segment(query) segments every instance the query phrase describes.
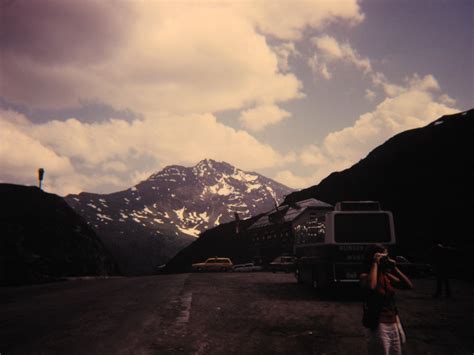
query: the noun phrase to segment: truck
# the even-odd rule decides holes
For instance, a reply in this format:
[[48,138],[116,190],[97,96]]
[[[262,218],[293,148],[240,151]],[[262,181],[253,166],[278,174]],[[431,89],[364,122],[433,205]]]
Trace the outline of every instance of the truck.
[[295,233],[294,254],[296,256],[295,275],[299,283],[312,285],[316,289],[324,290],[338,284],[353,284],[358,283],[360,274],[363,270],[364,254],[368,245],[375,243],[385,245],[389,250],[396,244],[393,216],[390,211],[382,210],[378,201],[343,201],[337,203],[334,209],[308,221],[305,225],[301,225]]

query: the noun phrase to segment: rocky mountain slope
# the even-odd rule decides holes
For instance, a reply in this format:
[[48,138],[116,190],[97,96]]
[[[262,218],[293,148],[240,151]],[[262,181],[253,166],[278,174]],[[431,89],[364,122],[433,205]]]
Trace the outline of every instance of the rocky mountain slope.
[[286,196],[285,203],[307,199],[312,197],[331,203],[343,200],[379,200],[385,208],[393,211],[400,253],[420,258],[426,256],[428,248],[435,242],[450,244],[462,248],[470,248],[474,247],[472,217],[474,213],[474,123],[474,109],[456,114],[444,116],[424,127],[403,132],[393,137],[375,149],[364,159],[350,168],[340,172],[332,173],[319,184]]
[[49,281],[71,276],[112,275],[117,274],[118,270],[115,262],[96,234],[78,214],[59,196],[52,194],[46,193],[35,187],[30,187],[8,184],[0,184],[0,251],[0,284],[8,285]]
[[164,263],[185,246],[195,240],[201,232],[218,225],[235,219],[236,212],[242,220],[272,208],[276,202],[281,202],[291,189],[259,174],[243,171],[223,162],[207,159],[200,162],[195,167],[169,166],[140,183],[124,191],[105,195],[86,193],[66,196],[66,200],[98,233],[126,272],[134,274],[153,272],[159,264]]

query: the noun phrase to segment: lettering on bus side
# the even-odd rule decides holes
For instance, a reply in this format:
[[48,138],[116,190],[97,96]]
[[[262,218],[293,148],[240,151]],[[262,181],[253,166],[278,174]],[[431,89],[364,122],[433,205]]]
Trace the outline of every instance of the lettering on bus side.
[[363,251],[365,250],[365,246],[363,245],[339,245],[339,250],[342,251],[355,251],[360,252],[358,251]]
[[363,261],[363,255],[357,254],[351,254],[347,256],[347,260],[352,261]]

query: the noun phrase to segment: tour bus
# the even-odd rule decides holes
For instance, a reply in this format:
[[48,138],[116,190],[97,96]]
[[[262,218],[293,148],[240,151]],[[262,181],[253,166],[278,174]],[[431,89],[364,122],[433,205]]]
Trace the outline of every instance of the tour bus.
[[395,237],[393,217],[390,211],[381,210],[379,202],[373,201],[345,201],[337,203],[334,210],[320,215],[310,220],[304,225],[299,226],[295,233],[294,253],[297,258],[295,275],[299,283],[305,283],[319,289],[325,289],[336,284],[355,283],[359,281],[359,275],[362,270],[365,249],[369,244],[378,243],[385,245],[389,248],[395,244]]

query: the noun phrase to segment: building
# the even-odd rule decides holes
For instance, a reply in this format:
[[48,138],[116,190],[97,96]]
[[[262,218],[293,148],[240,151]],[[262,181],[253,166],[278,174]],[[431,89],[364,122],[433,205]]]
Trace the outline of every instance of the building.
[[282,205],[267,213],[260,218],[247,229],[246,234],[249,239],[254,257],[266,265],[279,255],[293,255],[293,248],[296,238],[300,241],[322,237],[324,237],[324,217],[327,212],[333,210],[333,206],[321,201],[312,198],[289,205]]

